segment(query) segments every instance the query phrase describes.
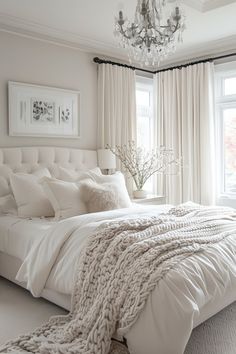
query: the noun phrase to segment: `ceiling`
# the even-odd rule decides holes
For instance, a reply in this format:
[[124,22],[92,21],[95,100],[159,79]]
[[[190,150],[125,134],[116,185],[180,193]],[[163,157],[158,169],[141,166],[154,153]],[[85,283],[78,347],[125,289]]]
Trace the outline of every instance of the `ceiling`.
[[[134,14],[136,4],[136,0],[120,1],[122,0],[82,0],[0,0],[0,30],[12,32],[51,41],[72,47],[91,52],[96,55],[105,56],[126,60],[127,59],[125,51],[118,47],[116,39],[113,35],[114,25],[114,17],[121,7],[128,18],[132,19]],[[186,24],[187,28],[184,34],[184,43],[178,45],[176,53],[166,61],[166,64],[217,53],[225,52],[236,50],[236,23],[235,19],[236,9],[236,1],[226,0],[184,0],[183,6],[186,16]]]

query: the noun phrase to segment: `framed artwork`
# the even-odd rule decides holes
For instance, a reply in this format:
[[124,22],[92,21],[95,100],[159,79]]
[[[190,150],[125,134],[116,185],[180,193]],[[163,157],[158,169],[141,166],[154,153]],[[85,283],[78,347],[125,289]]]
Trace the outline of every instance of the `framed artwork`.
[[51,137],[75,138],[80,136],[80,93],[77,91],[67,90],[56,88],[8,81],[9,103],[9,136],[22,136]]

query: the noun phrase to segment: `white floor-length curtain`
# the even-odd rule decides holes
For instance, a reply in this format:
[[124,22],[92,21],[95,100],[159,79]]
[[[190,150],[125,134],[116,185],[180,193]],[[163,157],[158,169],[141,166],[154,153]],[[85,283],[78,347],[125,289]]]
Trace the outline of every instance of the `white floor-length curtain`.
[[163,145],[174,150],[175,156],[182,156],[182,161],[183,165],[178,175],[169,175],[159,180],[159,188],[166,196],[168,203],[176,204],[190,200],[197,203],[205,204],[205,205],[214,203],[214,114],[214,68],[213,64],[208,62],[189,66],[179,69],[170,70],[159,73],[155,75],[155,82],[156,100],[155,104],[156,110],[156,146]]
[[[123,145],[133,140],[136,141],[136,92],[135,71],[131,69],[115,65],[107,64],[100,64],[98,67],[98,148],[104,148],[108,144],[113,147],[117,145]],[[130,178],[127,180],[129,192],[132,192],[132,183]],[[117,161],[117,168],[121,169],[120,161]]]

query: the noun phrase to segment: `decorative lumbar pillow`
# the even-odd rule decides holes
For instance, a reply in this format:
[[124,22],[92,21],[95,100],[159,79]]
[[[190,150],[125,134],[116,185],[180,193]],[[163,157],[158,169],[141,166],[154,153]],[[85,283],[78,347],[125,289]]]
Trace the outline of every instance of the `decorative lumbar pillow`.
[[75,183],[67,182],[60,180],[46,177],[41,180],[41,184],[43,185],[44,190],[48,197],[52,205],[57,219],[66,218],[87,213],[86,206],[81,197],[80,185]]
[[117,183],[107,183],[99,184],[93,180],[89,179],[81,182],[80,181],[82,197],[85,202],[87,206],[88,212],[97,212],[117,209],[130,207],[131,202],[126,189],[125,193],[123,187]]
[[102,175],[101,171],[99,167],[93,168],[95,169],[87,170],[76,171],[74,170],[68,169],[61,167],[59,167],[59,179],[65,181],[70,182],[74,182],[82,180],[90,177],[90,173],[98,175]]
[[50,175],[49,171],[47,169],[43,169],[36,172],[37,176],[34,174],[25,174],[21,173],[15,174],[11,174],[10,179],[10,183],[17,206],[18,211],[18,215],[24,217],[37,217],[46,216],[44,217],[54,216],[54,211],[52,206],[44,191],[42,185],[38,182],[42,177]]

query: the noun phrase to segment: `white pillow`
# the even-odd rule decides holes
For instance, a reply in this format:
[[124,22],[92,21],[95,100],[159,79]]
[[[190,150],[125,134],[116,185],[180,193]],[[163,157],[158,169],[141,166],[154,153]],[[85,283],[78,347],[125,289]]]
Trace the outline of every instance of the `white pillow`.
[[11,193],[7,180],[4,177],[0,176],[0,197],[6,196],[7,195]]
[[47,168],[41,168],[36,170],[32,173],[32,174],[36,176],[37,178],[38,176],[38,179],[45,177],[49,177],[50,179],[51,175],[51,174]]
[[0,214],[10,214],[17,215],[17,206],[14,198],[12,194],[8,194],[8,195],[0,197]]
[[60,180],[46,177],[41,180],[44,190],[48,197],[52,205],[57,219],[70,217],[87,213],[86,206],[81,197],[80,185],[75,183],[67,182]]
[[81,182],[81,189],[82,197],[86,204],[88,212],[98,212],[117,209],[123,208],[127,208],[131,206],[131,202],[127,191],[125,186],[120,183],[114,182],[98,184],[98,183],[90,179]]
[[24,173],[12,174],[10,176],[10,183],[17,206],[18,211],[18,215],[24,217],[29,217],[54,216],[54,212],[53,208],[46,195],[41,184],[39,184],[39,180],[44,176],[51,175],[47,169],[37,170],[34,174],[22,174]]
[[89,178],[91,173],[98,175],[102,175],[101,171],[99,167],[97,167],[93,169],[85,171],[81,170],[82,171],[76,171],[64,168],[60,166],[59,167],[59,179],[69,182],[75,182],[84,179]]
[[91,171],[90,174],[90,178],[91,178],[95,181],[100,184],[107,183],[116,183],[119,187],[119,194],[125,204],[131,206],[131,201],[127,190],[126,185],[125,179],[123,174],[119,171],[111,175],[105,175],[101,174],[101,175],[96,174]]

